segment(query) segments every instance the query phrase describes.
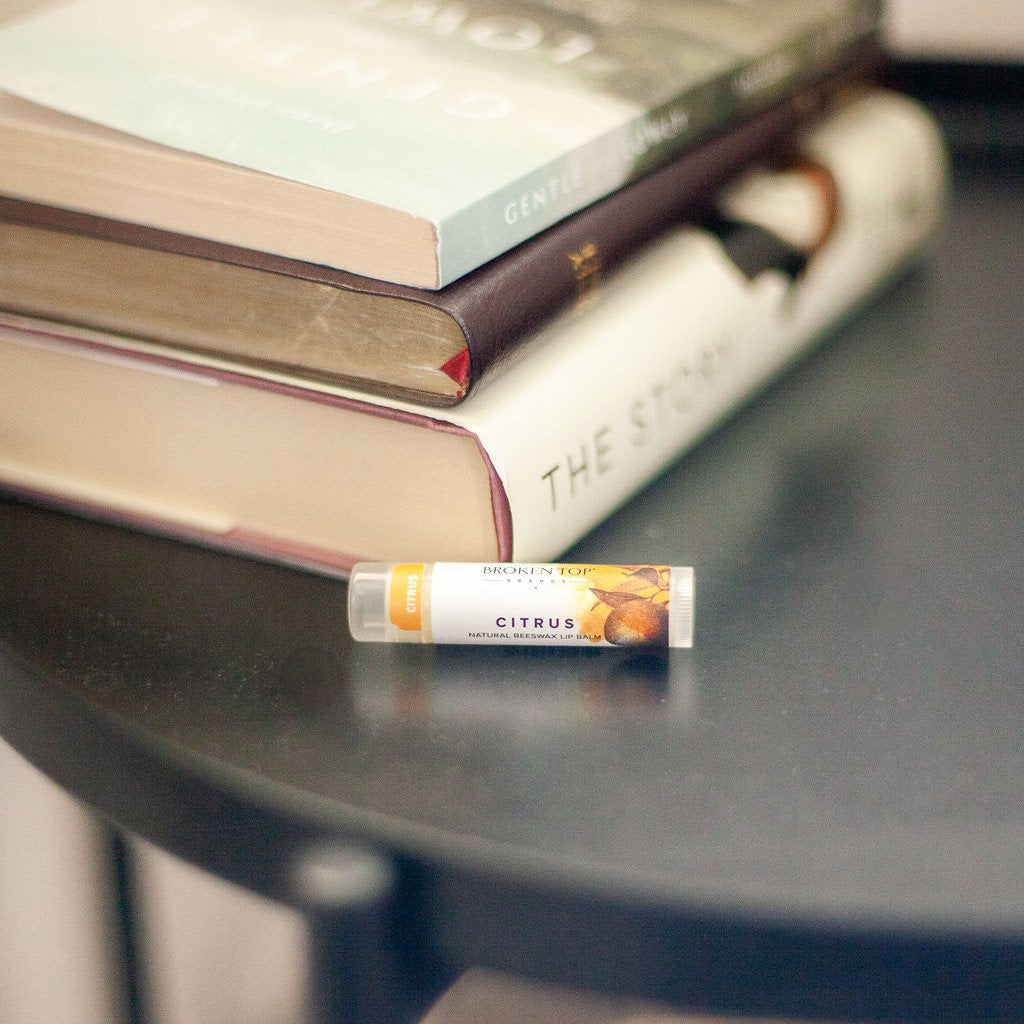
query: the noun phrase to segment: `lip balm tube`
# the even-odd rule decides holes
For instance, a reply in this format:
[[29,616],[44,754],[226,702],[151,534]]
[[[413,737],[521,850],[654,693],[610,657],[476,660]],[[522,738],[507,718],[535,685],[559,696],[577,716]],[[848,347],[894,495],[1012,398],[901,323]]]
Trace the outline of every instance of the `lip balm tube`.
[[694,600],[694,569],[656,565],[605,565],[566,563],[437,563],[358,563],[353,569],[349,580],[348,609],[350,629],[354,640],[385,643],[492,644],[633,647],[691,647],[693,643]]

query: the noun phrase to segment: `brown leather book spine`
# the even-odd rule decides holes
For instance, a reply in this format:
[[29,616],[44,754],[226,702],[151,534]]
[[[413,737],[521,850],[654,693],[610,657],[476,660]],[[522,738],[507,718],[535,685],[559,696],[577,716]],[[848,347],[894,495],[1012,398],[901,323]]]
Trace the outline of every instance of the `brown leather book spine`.
[[617,264],[670,225],[702,219],[711,212],[716,194],[724,182],[753,162],[779,150],[798,127],[826,110],[850,85],[875,78],[884,64],[881,48],[873,42],[857,50],[843,69],[801,89],[798,93],[743,122],[729,128],[673,161],[570,217],[435,294],[435,300],[460,322],[468,341],[472,363],[471,382],[477,382],[485,372],[494,372],[519,342],[573,302],[584,301]]

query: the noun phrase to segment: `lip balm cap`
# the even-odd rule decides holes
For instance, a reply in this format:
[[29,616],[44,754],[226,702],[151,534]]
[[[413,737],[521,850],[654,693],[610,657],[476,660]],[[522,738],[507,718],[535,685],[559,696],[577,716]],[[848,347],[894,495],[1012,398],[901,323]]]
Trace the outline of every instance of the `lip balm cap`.
[[693,567],[671,567],[669,581],[669,646],[676,648],[689,648],[693,646],[694,626],[694,593],[695,589],[694,572]]
[[365,642],[384,642],[389,639],[387,622],[389,563],[358,563],[351,571],[348,590],[348,617],[351,634],[355,640]]

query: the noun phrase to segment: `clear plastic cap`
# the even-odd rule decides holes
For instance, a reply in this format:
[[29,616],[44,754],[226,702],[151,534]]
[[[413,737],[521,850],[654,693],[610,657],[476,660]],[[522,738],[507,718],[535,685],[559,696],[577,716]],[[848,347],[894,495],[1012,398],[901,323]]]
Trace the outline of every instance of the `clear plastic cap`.
[[674,567],[669,572],[669,633],[668,646],[675,648],[689,648],[693,646],[694,634],[694,614],[695,582],[693,567]]
[[350,632],[354,640],[362,642],[398,642],[421,643],[425,640],[423,630],[399,629],[390,621],[389,610],[391,573],[396,563],[366,563],[357,563],[350,572],[348,595],[348,615]]
[[387,591],[390,565],[386,563],[360,563],[355,566],[350,575],[348,594],[348,615],[350,631],[355,640],[366,642],[380,642],[388,640],[387,619]]

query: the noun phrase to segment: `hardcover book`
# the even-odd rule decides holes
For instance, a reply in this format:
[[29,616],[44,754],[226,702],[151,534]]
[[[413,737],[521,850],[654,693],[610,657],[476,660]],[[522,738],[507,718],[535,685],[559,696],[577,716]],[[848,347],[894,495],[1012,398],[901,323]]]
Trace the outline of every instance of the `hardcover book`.
[[223,547],[343,575],[355,560],[549,560],[593,527],[856,307],[918,252],[940,219],[949,189],[943,139],[931,117],[912,100],[881,90],[854,100],[801,135],[798,161],[786,170],[752,169],[722,194],[720,228],[675,228],[626,262],[582,313],[558,317],[518,350],[518,359],[452,410],[428,414],[421,406],[251,374],[243,362],[215,369],[123,350],[110,334],[4,315],[0,329],[0,478],[12,492]]
[[764,108],[845,59],[850,47],[879,30],[879,0],[628,0],[605,6],[566,0],[442,6],[362,0],[293,0],[289,4],[222,0],[183,6],[160,0],[72,0],[17,19],[0,32],[0,193],[325,265],[371,277],[428,288],[443,286],[673,157],[724,125]]
[[392,284],[312,264],[109,219],[0,196],[0,309],[116,332],[141,349],[217,365],[220,359],[244,359],[254,372],[265,370],[441,406],[460,401],[521,342],[558,311],[588,303],[616,264],[671,223],[706,215],[721,182],[770,150],[880,65],[878,49],[868,44],[856,62],[721,133],[438,291]]

